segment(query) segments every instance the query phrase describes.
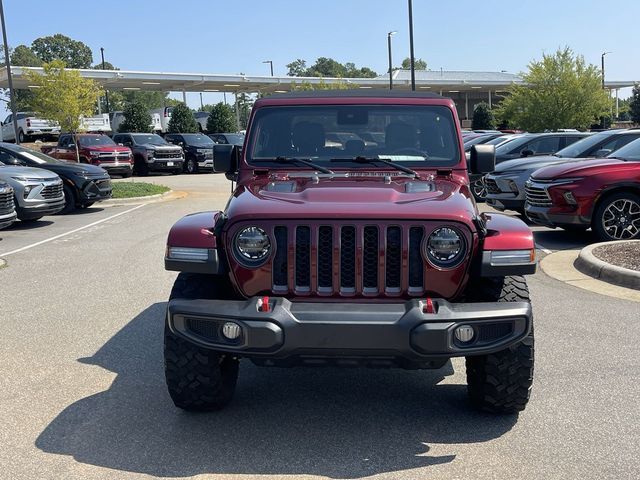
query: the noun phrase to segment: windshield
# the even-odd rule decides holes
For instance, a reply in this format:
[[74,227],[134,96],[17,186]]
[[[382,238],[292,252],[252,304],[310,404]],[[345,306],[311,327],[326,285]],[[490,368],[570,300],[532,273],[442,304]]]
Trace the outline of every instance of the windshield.
[[636,161],[640,161],[640,139],[636,139],[636,140],[624,146],[608,156],[610,158],[618,158],[626,160]]
[[518,137],[514,135],[507,135],[505,136],[500,136],[493,139],[485,143],[485,144],[490,145],[495,145],[496,147],[511,141]]
[[593,147],[605,139],[615,134],[620,132],[620,130],[609,131],[599,132],[582,139],[556,152],[556,156],[564,158],[577,158],[589,151]]
[[105,135],[92,135],[88,136],[79,136],[78,141],[80,145],[84,147],[101,146],[115,146],[116,144],[112,139]]
[[207,136],[202,134],[182,134],[183,137],[186,143],[193,146],[204,147],[209,147],[214,145],[213,140]]
[[524,135],[524,136],[516,138],[506,143],[499,145],[496,149],[496,155],[502,155],[507,154],[516,149],[522,146],[534,137],[533,135]]
[[225,136],[229,144],[238,145],[242,146],[244,142],[244,135],[238,134],[225,134]]
[[135,144],[139,145],[143,145],[147,144],[163,146],[161,145],[169,145],[163,138],[158,135],[154,134],[143,134],[141,135],[132,135]]
[[[318,165],[337,167],[330,159],[384,158],[414,168],[431,168],[435,166],[455,166],[459,161],[459,149],[457,132],[451,111],[444,106],[333,105],[306,105],[291,107],[262,107],[255,113],[247,155],[248,164],[254,161],[262,164],[278,157],[311,159]],[[348,167],[357,166],[371,168],[371,164],[354,162]],[[367,138],[377,138],[376,142],[366,141]],[[273,162],[272,166],[278,166],[278,162]]]

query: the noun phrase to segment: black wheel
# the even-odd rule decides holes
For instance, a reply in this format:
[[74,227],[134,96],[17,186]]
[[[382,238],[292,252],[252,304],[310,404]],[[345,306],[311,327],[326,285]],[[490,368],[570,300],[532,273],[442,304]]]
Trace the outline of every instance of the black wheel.
[[601,241],[621,240],[636,239],[640,239],[640,195],[632,192],[619,192],[606,197],[599,202],[596,208],[592,221],[592,228]]
[[[238,359],[227,354],[200,347],[174,334],[165,322],[164,349],[165,377],[169,393],[175,405],[180,408],[192,411],[208,411],[221,409],[231,401],[234,393],[238,375],[239,365]],[[197,299],[234,298],[235,296],[227,278],[201,274],[180,273],[175,281],[170,298]]]
[[190,158],[186,160],[185,165],[185,169],[187,173],[193,174],[198,173],[198,165],[194,158]]
[[[469,399],[476,408],[493,413],[513,414],[524,410],[529,400],[533,381],[534,365],[534,335],[532,326],[531,332],[520,342],[504,350],[491,354],[466,357],[466,367]],[[529,293],[526,281],[521,275],[511,277],[483,278],[469,286],[467,301],[530,302]]]
[[65,205],[63,209],[58,213],[63,214],[67,214],[75,210],[76,206],[76,198],[74,193],[69,186],[65,184],[63,188],[65,200]]
[[487,194],[486,188],[482,179],[483,178],[479,178],[472,183],[471,188],[472,193],[474,197],[477,202],[485,202]]

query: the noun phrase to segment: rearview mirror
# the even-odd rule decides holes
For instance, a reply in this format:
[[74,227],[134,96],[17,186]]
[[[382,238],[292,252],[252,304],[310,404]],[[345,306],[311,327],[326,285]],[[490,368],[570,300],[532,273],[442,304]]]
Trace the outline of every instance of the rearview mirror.
[[213,147],[213,169],[214,173],[235,173],[238,167],[239,148],[237,146],[226,144],[215,144]]
[[470,151],[470,172],[473,174],[484,174],[492,172],[495,167],[495,145],[474,145]]
[[597,158],[601,158],[605,157],[611,153],[612,153],[612,150],[610,149],[600,149],[595,152],[595,157]]

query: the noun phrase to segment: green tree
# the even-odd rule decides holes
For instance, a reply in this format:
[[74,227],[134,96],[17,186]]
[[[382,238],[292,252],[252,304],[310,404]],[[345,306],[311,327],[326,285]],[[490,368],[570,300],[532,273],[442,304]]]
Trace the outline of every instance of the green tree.
[[93,59],[91,49],[83,42],[74,40],[62,34],[56,34],[52,36],[42,37],[38,38],[32,42],[31,49],[43,62],[51,62],[54,60],[62,60],[68,68],[90,68]]
[[56,60],[43,65],[43,74],[32,71],[26,72],[29,83],[34,86],[31,107],[40,117],[56,122],[60,125],[62,131],[75,133],[79,130],[81,117],[92,115],[96,99],[102,92],[98,84],[90,79],[82,78],[79,72],[66,69],[63,61]]
[[[10,61],[12,65],[30,67],[41,67],[43,63],[29,47],[24,45],[18,45],[10,54]],[[33,96],[31,91],[27,89],[16,89],[14,92],[17,111],[21,111],[28,110]]]
[[287,76],[296,76],[298,77],[305,76],[307,70],[306,61],[302,59],[297,59],[292,62],[286,65],[288,69]]
[[326,77],[349,78],[372,78],[377,76],[377,73],[368,67],[357,68],[355,64],[351,62],[342,64],[331,58],[325,57],[319,57],[313,65],[307,67],[306,60],[298,59],[287,65],[289,76]]
[[104,69],[102,62],[97,63],[91,67],[92,69],[99,70],[120,70],[114,66],[114,65],[107,61],[105,61],[104,64]]
[[168,125],[168,133],[196,133],[199,131],[197,123],[191,110],[185,103],[180,103],[175,106],[171,114],[171,118]]
[[359,88],[359,84],[342,81],[328,83],[324,82],[324,80],[320,80],[320,82],[314,84],[307,81],[303,81],[299,84],[294,81],[291,85],[291,91],[303,91],[326,90],[343,90]]
[[636,124],[640,124],[640,84],[637,84],[633,87],[632,96],[629,102],[629,111],[631,120]]
[[235,116],[233,107],[222,102],[218,103],[219,104],[214,105],[207,120],[207,131],[210,133],[226,133],[235,131],[236,127]]
[[476,105],[474,109],[472,123],[472,129],[477,130],[488,130],[495,129],[496,125],[495,118],[491,109],[487,103],[481,102]]
[[[414,59],[414,66],[415,70],[427,70],[427,62],[422,59]],[[406,57],[402,62],[402,69],[410,69],[410,57]]]
[[120,124],[119,129],[120,132],[140,132],[147,133],[151,131],[151,127],[152,119],[145,105],[139,102],[134,101],[126,105],[123,112],[124,116],[124,121]]
[[583,129],[589,126],[598,118],[607,112],[610,106],[607,94],[601,87],[601,72],[596,66],[587,64],[581,55],[577,55],[567,46],[550,55],[544,54],[542,60],[530,62],[527,72],[521,75],[524,81],[523,85],[514,84],[508,90],[508,94],[498,109],[498,116],[510,125],[534,132],[564,128],[574,128]]

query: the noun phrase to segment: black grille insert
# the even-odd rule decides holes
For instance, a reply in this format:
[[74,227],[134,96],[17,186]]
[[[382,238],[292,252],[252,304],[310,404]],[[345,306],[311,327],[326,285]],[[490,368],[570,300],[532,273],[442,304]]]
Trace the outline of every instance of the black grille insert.
[[378,236],[378,228],[375,226],[367,226],[364,228],[363,251],[363,288],[377,291],[378,281],[378,257],[379,253]]
[[402,239],[401,230],[399,226],[392,226],[387,229],[386,262],[386,289],[393,291],[399,291],[401,286]]
[[341,237],[340,260],[341,264],[340,271],[340,282],[341,288],[351,291],[351,290],[355,290],[355,268],[356,238],[355,227],[351,226],[346,226],[341,228]]
[[483,342],[494,341],[507,336],[513,332],[513,322],[501,322],[499,323],[486,324],[479,326],[479,331],[480,329],[478,341]]
[[306,226],[298,226],[296,229],[296,254],[295,267],[296,279],[295,284],[297,289],[308,290],[310,287],[310,227]]
[[274,230],[274,234],[276,242],[276,252],[273,264],[273,282],[275,287],[287,287],[288,283],[287,278],[288,273],[287,254],[287,228],[283,226],[277,226]]
[[333,228],[329,226],[320,226],[318,234],[318,287],[325,290],[330,290],[332,287],[332,270],[333,232]]
[[421,247],[424,233],[422,227],[411,227],[409,233],[409,287],[412,289],[423,289],[424,285],[424,266],[421,251]]

